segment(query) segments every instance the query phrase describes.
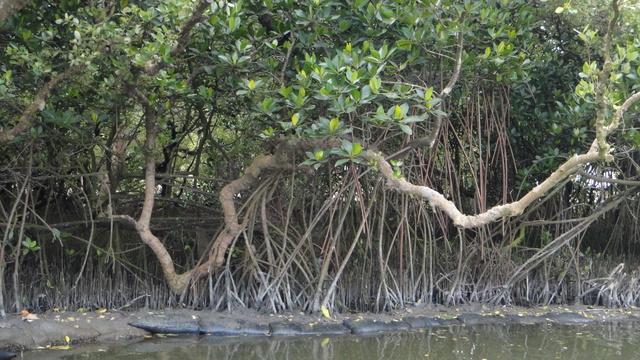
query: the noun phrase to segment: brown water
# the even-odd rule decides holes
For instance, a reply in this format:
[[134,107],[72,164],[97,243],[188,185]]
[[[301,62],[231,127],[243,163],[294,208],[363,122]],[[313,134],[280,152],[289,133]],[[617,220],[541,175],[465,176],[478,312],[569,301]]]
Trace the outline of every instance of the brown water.
[[441,360],[485,359],[489,360],[506,359],[640,359],[640,321],[582,326],[553,325],[535,326],[482,326],[470,327],[460,326],[414,332],[392,333],[382,333],[366,336],[351,335],[323,337],[178,337],[156,338],[120,345],[107,345],[80,347],[65,351],[44,351],[25,354],[24,359],[64,359],[68,360],[87,359],[109,360],[116,359],[198,360],[203,359],[243,360],[247,359],[300,360],[310,359],[319,360],[339,359],[358,360],[393,359],[436,359]]

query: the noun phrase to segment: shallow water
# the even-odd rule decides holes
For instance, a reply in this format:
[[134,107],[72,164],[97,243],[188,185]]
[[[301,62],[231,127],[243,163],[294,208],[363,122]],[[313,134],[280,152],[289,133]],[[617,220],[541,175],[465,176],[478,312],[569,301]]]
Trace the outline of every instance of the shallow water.
[[385,359],[486,359],[490,360],[507,359],[640,359],[640,321],[580,326],[572,325],[492,325],[468,327],[459,326],[398,333],[381,333],[363,336],[352,335],[305,337],[219,337],[207,336],[154,338],[125,344],[78,346],[70,350],[44,351],[25,353],[23,359],[64,359],[68,360],[87,359],[155,359],[159,360],[210,359],[240,360],[249,359],[298,360],[309,359],[320,360],[339,359],[362,360]]

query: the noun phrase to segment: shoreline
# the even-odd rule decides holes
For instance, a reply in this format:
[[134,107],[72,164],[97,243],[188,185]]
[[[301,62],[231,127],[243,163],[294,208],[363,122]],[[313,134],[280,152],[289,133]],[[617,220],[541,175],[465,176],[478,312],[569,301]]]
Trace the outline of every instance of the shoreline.
[[439,305],[418,305],[384,313],[332,314],[329,319],[321,314],[310,315],[302,312],[287,311],[281,314],[267,314],[248,309],[238,309],[231,313],[202,310],[169,309],[161,310],[140,310],[132,312],[114,311],[98,312],[49,312],[36,315],[38,319],[31,321],[18,314],[8,314],[6,319],[0,321],[0,350],[17,353],[28,351],[93,343],[103,343],[148,337],[154,334],[197,334],[213,336],[245,335],[250,336],[287,336],[361,334],[391,331],[400,331],[451,326],[534,324],[587,325],[585,324],[640,320],[640,309],[629,308],[617,309],[587,306],[549,306],[528,308],[512,306],[499,306],[492,308],[480,305],[466,305],[455,307],[447,307]]

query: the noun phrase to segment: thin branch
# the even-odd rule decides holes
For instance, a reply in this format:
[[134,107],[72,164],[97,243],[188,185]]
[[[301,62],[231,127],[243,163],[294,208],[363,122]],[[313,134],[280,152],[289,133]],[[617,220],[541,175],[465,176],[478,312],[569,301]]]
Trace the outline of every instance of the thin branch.
[[[398,159],[406,155],[410,151],[425,147],[432,148],[439,134],[443,116],[441,115],[437,115],[432,127],[431,131],[428,136],[412,140],[405,148],[387,157],[387,160],[393,160]],[[456,46],[457,47],[456,52],[453,72],[448,83],[440,93],[442,101],[437,105],[437,109],[441,110],[444,101],[451,93],[458,80],[461,69],[464,38],[464,32],[461,30],[458,35]],[[461,19],[461,22],[464,18],[464,15]]]
[[619,179],[615,179],[602,177],[593,175],[586,172],[582,169],[577,170],[577,174],[588,179],[603,183],[607,183],[624,185],[635,186],[640,186],[640,181],[625,180]]
[[[186,22],[180,33],[176,46],[169,53],[171,57],[175,57],[184,52],[191,38],[191,32],[197,24],[207,19],[207,16],[204,15],[205,10],[208,8],[212,1],[213,0],[200,0],[190,17]],[[146,74],[151,76],[156,74],[161,70],[169,66],[169,64],[161,60],[148,63],[143,69]]]
[[291,31],[290,34],[291,34],[290,39],[290,45],[287,50],[287,53],[283,62],[282,68],[280,76],[280,82],[281,84],[285,84],[285,80],[286,72],[290,59],[296,40],[295,32]]
[[618,4],[618,0],[612,0],[611,5],[613,11],[613,15],[609,22],[606,33],[604,38],[603,49],[604,62],[597,78],[597,83],[595,87],[595,99],[598,106],[595,122],[596,140],[599,153],[609,161],[613,159],[609,152],[610,146],[607,142],[606,138],[612,130],[618,126],[618,116],[614,116],[610,127],[606,127],[606,115],[609,104],[605,94],[609,79],[613,70],[613,64],[611,58],[611,37],[614,30],[620,14]]
[[[457,47],[453,72],[448,84],[445,87],[440,93],[441,97],[448,97],[453,89],[458,79],[461,68],[462,62],[462,57],[464,37],[464,31],[460,30],[457,41]],[[460,21],[464,21],[464,16],[463,16]]]
[[558,237],[540,250],[526,262],[515,272],[511,276],[507,282],[503,285],[503,291],[511,287],[529,271],[531,270],[560,248],[566,244],[572,239],[586,229],[599,217],[609,211],[615,208],[629,196],[638,192],[640,188],[637,186],[620,194],[614,198],[608,200],[597,208],[596,208],[592,214],[584,218],[580,223]]

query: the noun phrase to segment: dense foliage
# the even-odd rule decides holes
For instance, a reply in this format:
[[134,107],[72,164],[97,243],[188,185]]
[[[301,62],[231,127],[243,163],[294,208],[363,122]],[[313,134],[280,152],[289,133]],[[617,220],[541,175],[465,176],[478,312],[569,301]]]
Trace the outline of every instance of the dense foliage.
[[[455,303],[476,301],[530,304],[569,302],[639,305],[637,271],[626,272],[620,262],[637,265],[639,167],[636,92],[640,84],[639,8],[631,1],[565,3],[553,0],[409,1],[249,0],[236,2],[175,0],[81,2],[77,0],[53,2],[34,0],[0,24],[0,183],[0,220],[4,230],[0,257],[1,305],[12,311],[27,307],[108,307],[185,305],[216,308],[241,305],[277,311],[295,307],[317,312],[322,305],[339,311],[381,309],[421,302]],[[456,211],[483,216],[463,218]]]

